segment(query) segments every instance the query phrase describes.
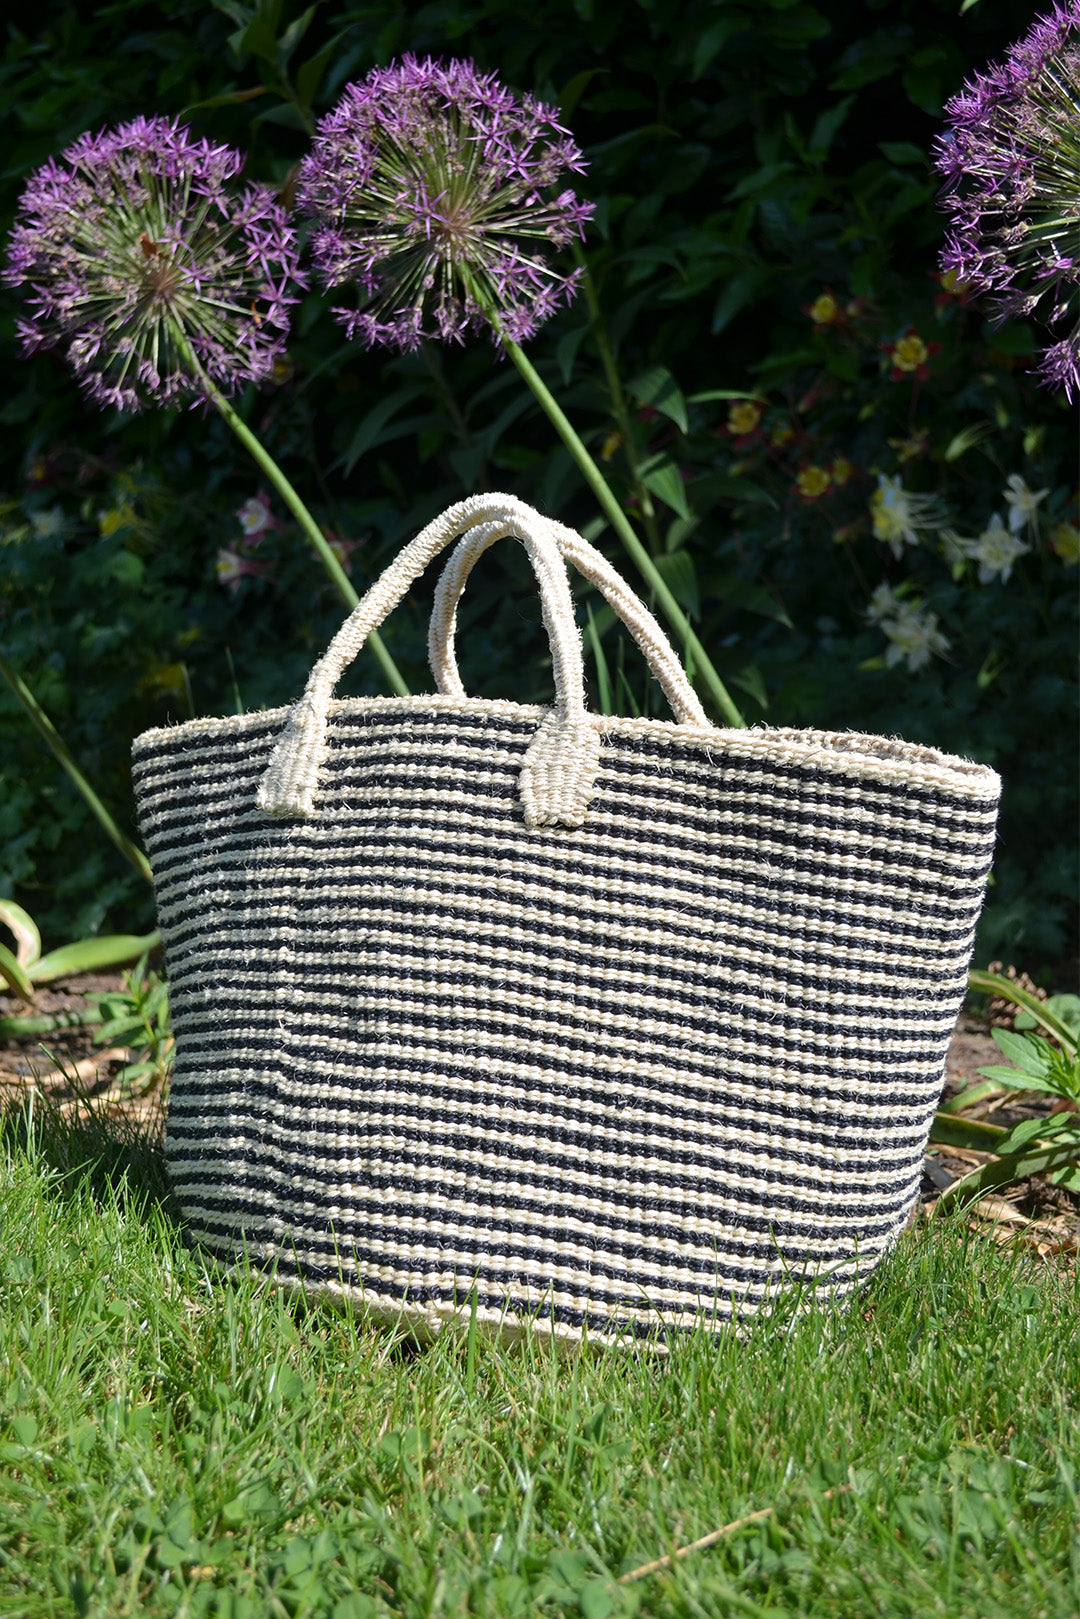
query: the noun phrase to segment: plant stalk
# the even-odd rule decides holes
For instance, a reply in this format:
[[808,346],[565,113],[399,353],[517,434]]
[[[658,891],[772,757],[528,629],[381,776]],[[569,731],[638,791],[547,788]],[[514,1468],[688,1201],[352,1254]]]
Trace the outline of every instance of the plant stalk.
[[[322,532],[290,481],[226,398],[206,379],[211,400],[229,426],[277,490],[314,548],[347,607],[351,610],[358,605],[360,598]],[[402,696],[410,695],[409,688],[378,632],[373,629],[367,637],[367,644],[395,693]]]
[[144,854],[122,831],[77,764],[59,733],[29,688],[4,655],[0,652],[0,672],[6,680],[32,723],[58,762],[68,775],[102,828],[118,850],[147,881],[152,881],[151,868]]
[[686,617],[630,523],[591,455],[542,379],[519,345],[503,336],[504,348],[553,424],[630,556],[655,594],[657,601],[683,646],[690,651],[701,680],[726,721],[732,726],[744,727],[746,722],[730,695]]
[[[278,464],[209,377],[195,354],[185,333],[177,327],[173,336],[186,361],[199,378],[208,398],[277,490],[315,549],[326,571],[350,611],[358,605],[360,598],[318,525],[295,489]],[[374,630],[369,633],[366,642],[394,691],[401,696],[411,695],[408,687],[378,632]]]

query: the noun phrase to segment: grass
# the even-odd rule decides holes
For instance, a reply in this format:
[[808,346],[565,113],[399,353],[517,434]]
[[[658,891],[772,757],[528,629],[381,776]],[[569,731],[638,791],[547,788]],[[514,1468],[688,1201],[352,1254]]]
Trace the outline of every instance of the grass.
[[[985,1619],[1080,1615],[1080,1285],[945,1219],[909,1235],[854,1304],[760,1325],[747,1337],[694,1335],[674,1343],[667,1359],[593,1348],[559,1359],[537,1338],[509,1349],[462,1331],[423,1350],[353,1314],[291,1301],[261,1280],[220,1281],[187,1249],[171,1216],[158,1155],[146,1141],[103,1120],[7,1117],[0,1142],[0,1615],[328,1616],[411,1615],[869,1615]],[[749,1513],[760,1516],[681,1558],[673,1551]],[[667,1556],[660,1568],[619,1584],[619,1576]]]

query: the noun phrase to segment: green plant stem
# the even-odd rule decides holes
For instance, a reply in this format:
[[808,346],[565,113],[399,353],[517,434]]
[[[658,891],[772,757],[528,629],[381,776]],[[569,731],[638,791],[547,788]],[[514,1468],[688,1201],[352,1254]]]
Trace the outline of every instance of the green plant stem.
[[58,762],[68,775],[102,828],[118,850],[146,880],[152,881],[150,865],[142,851],[123,833],[114,818],[93,789],[53,724],[26,684],[1,652],[0,672],[6,680],[32,723]]
[[[360,598],[315,521],[288,478],[225,397],[207,380],[206,384],[212,401],[226,422],[280,494],[315,549],[344,602],[350,610],[357,606]],[[404,696],[409,695],[409,688],[377,630],[372,630],[367,638],[367,644],[395,693]]]
[[654,593],[658,603],[683,646],[689,649],[700,677],[725,720],[733,726],[744,727],[746,722],[731,697],[685,615],[664,581],[647,549],[641,542],[592,457],[539,374],[519,345],[504,337],[503,346],[557,431],[627,551]]
[[[207,396],[240,441],[280,494],[315,549],[326,571],[350,611],[358,605],[360,598],[318,525],[295,489],[278,464],[209,377],[196,356],[185,333],[178,325],[173,332],[174,339],[189,366],[198,376]],[[377,631],[371,630],[366,642],[397,695],[409,696],[409,688]]]

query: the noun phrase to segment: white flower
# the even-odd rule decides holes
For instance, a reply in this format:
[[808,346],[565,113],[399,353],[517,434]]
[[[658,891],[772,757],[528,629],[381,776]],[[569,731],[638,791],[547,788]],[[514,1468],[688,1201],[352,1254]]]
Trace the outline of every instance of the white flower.
[[884,582],[872,592],[866,612],[867,619],[873,624],[877,624],[902,612],[904,608],[904,603],[888,584]]
[[261,491],[257,495],[245,501],[236,513],[244,536],[253,540],[276,527],[277,523],[270,509],[268,497]]
[[1050,492],[1046,489],[1034,492],[1030,489],[1021,475],[1014,473],[1008,477],[1003,495],[1010,508],[1008,523],[1009,528],[1013,533],[1017,533],[1026,526],[1033,532],[1037,529],[1038,519],[1037,506]]
[[29,517],[36,539],[52,539],[62,535],[66,527],[65,515],[61,504],[54,504],[51,508],[35,510]]
[[958,541],[965,555],[979,563],[978,576],[980,583],[988,583],[998,577],[1003,583],[1009,579],[1014,564],[1020,556],[1030,552],[1031,546],[1023,543],[1003,525],[1000,514],[994,513],[988,526],[975,540],[964,540]]
[[874,536],[888,543],[897,559],[901,556],[905,545],[918,545],[920,533],[939,524],[943,515],[940,502],[936,496],[916,493],[904,489],[900,478],[878,475],[878,488],[870,498],[870,507]]
[[905,603],[896,617],[882,622],[882,629],[889,643],[885,656],[886,665],[890,667],[906,659],[908,670],[915,672],[925,667],[933,655],[941,655],[949,650],[950,642],[938,628],[937,615],[921,604],[909,605]]

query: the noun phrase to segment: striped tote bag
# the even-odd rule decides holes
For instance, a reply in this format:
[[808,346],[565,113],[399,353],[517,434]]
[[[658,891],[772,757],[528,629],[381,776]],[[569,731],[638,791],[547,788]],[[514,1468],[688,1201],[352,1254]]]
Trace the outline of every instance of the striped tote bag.
[[[344,623],[292,708],[149,730],[133,746],[139,823],[153,869],[177,1039],[165,1152],[175,1194],[195,1240],[227,1263],[270,1265],[278,1279],[432,1331],[461,1314],[511,1333],[528,1323],[559,1338],[627,1339],[746,1318],[805,1281],[841,1295],[867,1276],[904,1227],[913,1204],[991,857],[999,781],[989,768],[899,741],[850,733],[714,727],[707,719],[659,625],[606,560],[578,535],[503,494],[458,503],[408,544]],[[478,556],[506,536],[524,545],[538,582],[556,689],[550,707],[468,697],[456,669],[456,604]],[[674,713],[671,721],[598,716],[585,710],[582,649],[567,578],[568,561],[605,596],[640,646]],[[435,695],[334,700],[339,675],[426,565],[451,546],[429,628]]]

